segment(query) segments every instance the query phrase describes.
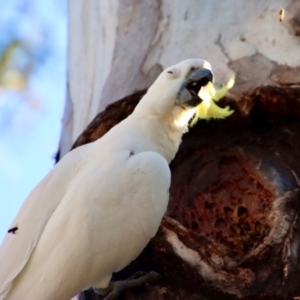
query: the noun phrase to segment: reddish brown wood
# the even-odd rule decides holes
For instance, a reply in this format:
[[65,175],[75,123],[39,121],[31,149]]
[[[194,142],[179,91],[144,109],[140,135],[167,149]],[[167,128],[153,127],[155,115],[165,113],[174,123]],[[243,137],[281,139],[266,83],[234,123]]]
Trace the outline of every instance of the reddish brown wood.
[[[291,87],[282,88],[266,86],[257,89],[243,96],[238,102],[228,99],[222,101],[232,106],[236,112],[226,120],[201,121],[185,135],[177,155],[171,164],[172,176],[169,208],[158,233],[138,259],[123,271],[115,275],[115,279],[125,278],[140,270],[154,270],[161,274],[161,280],[158,285],[146,287],[127,292],[123,299],[143,299],[147,300],[166,299],[264,299],[291,299],[300,294],[300,248],[300,224],[299,220],[300,202],[299,192],[300,162],[300,89]],[[111,105],[103,112],[96,117],[75,143],[74,147],[97,139],[131,112],[142,95],[143,91]],[[90,294],[86,299],[94,299]],[[176,247],[181,244],[180,252]]]

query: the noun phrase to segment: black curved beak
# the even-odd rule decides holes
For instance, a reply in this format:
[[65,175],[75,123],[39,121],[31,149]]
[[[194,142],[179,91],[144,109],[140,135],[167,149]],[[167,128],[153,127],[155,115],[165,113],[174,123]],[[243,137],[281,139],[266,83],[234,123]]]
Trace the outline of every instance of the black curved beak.
[[213,80],[213,75],[211,71],[207,69],[203,68],[201,69],[197,69],[194,71],[190,72],[188,76],[187,77],[188,80],[197,82],[201,85],[199,86],[204,86],[208,84],[208,82],[212,82]]
[[200,69],[192,70],[187,76],[177,96],[178,103],[184,106],[191,107],[195,107],[199,105],[201,103],[202,99],[198,95],[201,88],[201,87],[206,86],[209,82],[213,82],[213,75],[211,71],[207,69],[203,68]]

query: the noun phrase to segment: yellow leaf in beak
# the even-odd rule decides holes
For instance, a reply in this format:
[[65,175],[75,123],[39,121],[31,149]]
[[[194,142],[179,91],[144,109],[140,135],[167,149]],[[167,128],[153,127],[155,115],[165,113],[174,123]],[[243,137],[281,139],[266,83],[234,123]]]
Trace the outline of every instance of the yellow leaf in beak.
[[221,89],[217,90],[215,89],[213,84],[210,82],[204,87],[201,88],[199,94],[200,97],[203,101],[197,106],[195,115],[191,123],[191,126],[195,125],[199,119],[208,119],[212,118],[221,119],[225,118],[231,115],[234,111],[228,106],[224,108],[219,107],[215,102],[219,101],[222,98],[226,95],[229,89],[231,89],[234,84],[235,80],[234,74],[229,80],[226,85],[224,85]]

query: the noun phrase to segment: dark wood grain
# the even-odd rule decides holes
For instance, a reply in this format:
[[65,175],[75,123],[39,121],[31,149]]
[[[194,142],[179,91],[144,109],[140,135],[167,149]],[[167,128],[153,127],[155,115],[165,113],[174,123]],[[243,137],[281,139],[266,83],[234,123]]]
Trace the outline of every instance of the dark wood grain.
[[[265,86],[245,94],[237,101],[227,98],[222,100],[222,105],[228,104],[235,109],[235,113],[225,120],[200,121],[186,134],[175,158],[170,165],[172,173],[169,208],[157,235],[138,258],[124,270],[114,276],[114,280],[127,278],[137,271],[157,271],[162,277],[157,285],[144,287],[126,292],[123,298],[127,300],[194,299],[292,299],[300,294],[300,259],[300,224],[299,220],[300,202],[299,192],[300,164],[300,90],[297,86],[284,88]],[[111,105],[95,118],[74,144],[74,148],[97,139],[132,112],[145,90],[125,98]],[[199,263],[194,265],[183,255],[178,255],[166,237],[173,233],[186,250],[199,256]],[[85,299],[95,299],[93,293],[89,292]],[[208,266],[208,271],[204,272],[204,266]]]

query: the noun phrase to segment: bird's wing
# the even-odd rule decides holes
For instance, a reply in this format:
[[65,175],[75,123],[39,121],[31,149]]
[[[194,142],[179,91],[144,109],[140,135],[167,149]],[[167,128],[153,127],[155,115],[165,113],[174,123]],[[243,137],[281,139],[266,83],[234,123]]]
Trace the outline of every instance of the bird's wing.
[[[113,159],[99,166],[93,158],[72,182],[67,192],[48,222],[24,272],[20,274],[19,283],[19,291],[16,295],[25,295],[29,298],[40,293],[41,297],[57,291],[63,294],[51,294],[52,298],[61,299],[71,297],[75,293],[93,284],[97,286],[105,286],[109,281],[112,272],[120,270],[137,257],[157,230],[167,207],[170,182],[170,171],[167,161],[155,152],[144,152],[132,156],[129,151],[123,151],[120,155],[113,153]],[[40,291],[35,283],[41,278],[48,284],[41,287],[49,290]]]
[[[149,241],[155,235],[168,204],[171,175],[168,164],[164,158],[155,152],[144,152],[130,156],[130,151],[123,151],[122,153],[113,155],[114,159],[108,163],[102,164],[100,168],[96,165],[82,173],[69,191],[46,228],[49,232],[45,232],[53,242],[70,243],[78,237],[79,249],[82,245],[82,253],[101,253],[110,252],[115,248],[119,253],[123,250],[120,246],[123,240],[127,240],[126,244],[131,243],[134,249],[134,243],[140,239]],[[86,247],[82,244],[86,239]],[[51,243],[44,248],[50,248]],[[142,249],[136,249],[139,253]],[[65,217],[68,211],[68,218]]]
[[67,190],[69,180],[79,167],[80,159],[87,150],[82,147],[69,153],[64,160],[58,163],[40,182],[28,196],[22,205],[17,215],[9,228],[17,227],[15,234],[11,233],[7,233],[0,247],[0,300],[3,299],[10,288],[11,283],[24,267],[37,243],[45,227]]
[[[144,152],[133,155],[128,150],[112,154],[113,159],[104,163],[99,168],[98,164],[90,163],[82,173],[76,179],[69,188],[68,192],[47,224],[37,248],[42,253],[41,258],[49,257],[49,264],[53,264],[51,245],[56,244],[57,251],[66,253],[66,259],[62,258],[58,265],[72,273],[73,263],[67,266],[67,259],[78,261],[76,256],[84,253],[95,261],[99,258],[101,269],[105,269],[103,255],[109,255],[110,260],[114,257],[115,267],[109,266],[112,271],[122,268],[139,254],[151,238],[155,235],[168,204],[171,175],[168,164],[164,158],[155,152]],[[36,265],[41,266],[42,261],[37,261]],[[125,257],[119,263],[120,255]],[[95,162],[96,158],[91,158],[91,162]],[[100,265],[95,271],[99,272]],[[96,255],[97,259],[92,256]]]
[[[121,263],[114,271],[118,271],[122,269],[140,254],[148,242],[156,233],[167,208],[169,197],[169,190],[171,179],[171,175],[168,163],[165,159],[156,153],[150,152],[143,152],[130,158],[128,162],[129,167],[128,172],[131,175],[127,177],[125,184],[129,186],[131,192],[122,204],[124,209],[131,210],[132,219],[128,224],[129,228],[128,230],[131,234],[127,237],[127,241],[131,244],[131,247],[125,247],[123,255],[125,259]],[[122,233],[118,233],[119,238]],[[126,218],[129,216],[127,212]]]

